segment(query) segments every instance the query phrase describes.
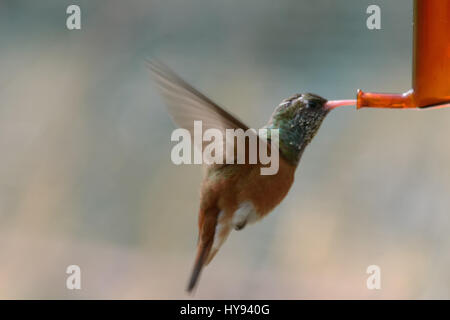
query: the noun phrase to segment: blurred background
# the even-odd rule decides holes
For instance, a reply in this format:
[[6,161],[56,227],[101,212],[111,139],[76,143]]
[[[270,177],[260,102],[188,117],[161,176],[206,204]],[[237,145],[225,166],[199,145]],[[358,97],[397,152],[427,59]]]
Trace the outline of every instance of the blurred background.
[[[304,155],[296,175],[296,181],[286,199],[270,216],[240,232],[233,232],[213,262],[204,270],[196,295],[189,296],[184,292],[195,254],[201,166],[194,165],[175,166],[170,159],[171,133],[174,128],[144,64],[146,57],[158,57],[196,87],[253,127],[263,126],[280,100],[297,92],[313,92],[330,99],[353,99],[358,88],[369,91],[402,92],[410,88],[412,33],[412,1],[318,0],[313,1],[231,0],[132,0],[126,1],[0,0],[0,298],[121,299],[213,299],[396,298],[405,299],[450,298],[450,196],[450,109],[430,110],[358,110],[349,106],[332,111]],[[82,267],[82,290],[66,290],[66,268],[73,263]],[[82,30],[69,31],[66,27],[66,7],[72,3],[81,6]],[[366,8],[372,3],[381,6],[381,31],[366,29]],[[366,267],[377,264],[381,269],[381,290],[366,289]]]

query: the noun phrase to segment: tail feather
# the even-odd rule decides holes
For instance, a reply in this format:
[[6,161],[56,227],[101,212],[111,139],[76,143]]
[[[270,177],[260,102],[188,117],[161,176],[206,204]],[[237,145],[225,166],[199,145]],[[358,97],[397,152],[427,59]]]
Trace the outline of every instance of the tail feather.
[[193,290],[197,283],[202,270],[206,263],[205,263],[211,249],[212,243],[211,241],[209,244],[205,245],[199,244],[196,258],[191,276],[188,285],[187,290],[189,293]]
[[217,221],[217,217],[219,210],[216,208],[211,208],[210,210],[200,211],[199,216],[199,239],[197,253],[192,273],[188,284],[187,291],[191,293],[197,283],[202,270],[205,265],[207,261],[214,241],[215,232]]

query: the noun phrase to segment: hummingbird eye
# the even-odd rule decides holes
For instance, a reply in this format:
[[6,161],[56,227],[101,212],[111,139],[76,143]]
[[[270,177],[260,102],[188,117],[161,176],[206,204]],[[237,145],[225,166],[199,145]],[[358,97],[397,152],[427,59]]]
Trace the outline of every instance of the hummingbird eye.
[[309,99],[306,105],[307,108],[309,109],[313,109],[317,108],[318,105],[316,101],[310,100]]
[[303,100],[306,105],[306,108],[312,110],[316,110],[321,109],[323,105],[327,102],[327,100],[321,97],[314,94],[308,93],[307,93],[303,95]]

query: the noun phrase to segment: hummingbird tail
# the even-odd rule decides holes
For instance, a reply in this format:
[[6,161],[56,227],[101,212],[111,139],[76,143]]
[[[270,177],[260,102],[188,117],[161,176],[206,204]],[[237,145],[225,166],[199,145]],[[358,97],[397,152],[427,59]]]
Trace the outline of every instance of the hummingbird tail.
[[201,210],[199,213],[199,238],[196,258],[194,264],[193,270],[188,284],[187,290],[189,293],[193,290],[197,283],[201,272],[207,261],[212,247],[213,246],[216,228],[217,220],[217,216],[220,209],[213,207],[207,210]]
[[206,245],[199,244],[196,258],[187,289],[187,290],[190,294],[195,287],[197,283],[202,270],[205,265],[206,260],[209,254],[212,245],[212,241]]

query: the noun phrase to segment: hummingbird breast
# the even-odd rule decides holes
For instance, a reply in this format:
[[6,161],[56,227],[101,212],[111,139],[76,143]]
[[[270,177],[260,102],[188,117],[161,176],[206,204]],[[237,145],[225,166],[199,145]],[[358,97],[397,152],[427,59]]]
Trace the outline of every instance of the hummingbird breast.
[[[279,170],[275,175],[261,175],[261,165],[257,164],[249,165],[239,165],[235,164],[217,168],[212,167],[207,174],[202,184],[201,199],[201,208],[200,212],[211,212],[207,209],[213,207],[218,208],[217,213],[217,217],[212,248],[208,262],[210,261],[223,243],[232,229],[240,230],[246,225],[257,221],[272,211],[284,198],[287,194],[294,180],[294,175],[296,166],[290,164],[280,157]],[[200,217],[202,221],[205,217]]]
[[[279,169],[277,173],[273,175],[261,175],[261,164],[234,164],[223,167],[210,169],[205,178],[202,185],[201,196],[201,202],[202,206],[207,207],[214,205],[231,217],[231,214],[239,210],[238,215],[245,215],[241,212],[250,212],[255,211],[256,214],[262,217],[274,209],[283,199],[287,194],[294,180],[296,166],[289,163],[280,157],[279,164]],[[252,204],[251,211],[249,205],[242,205],[248,202]],[[236,221],[241,220],[236,217]]]

